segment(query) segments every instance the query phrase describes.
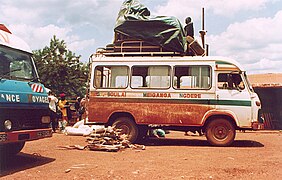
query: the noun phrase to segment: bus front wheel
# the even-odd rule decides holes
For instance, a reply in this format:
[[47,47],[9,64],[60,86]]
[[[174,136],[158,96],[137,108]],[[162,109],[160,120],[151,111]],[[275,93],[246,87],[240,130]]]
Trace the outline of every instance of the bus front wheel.
[[113,122],[112,126],[116,128],[117,129],[121,129],[121,134],[124,134],[128,136],[128,140],[133,143],[137,141],[138,135],[138,128],[136,124],[131,118],[127,117],[119,117]]
[[15,155],[20,152],[23,148],[25,144],[25,142],[19,142],[15,143],[11,143],[0,145],[0,149],[1,155],[9,156],[10,155]]
[[235,138],[236,133],[235,129],[234,124],[229,121],[225,119],[219,118],[220,119],[215,119],[208,123],[205,134],[207,139],[209,143],[215,146],[228,146],[232,144]]

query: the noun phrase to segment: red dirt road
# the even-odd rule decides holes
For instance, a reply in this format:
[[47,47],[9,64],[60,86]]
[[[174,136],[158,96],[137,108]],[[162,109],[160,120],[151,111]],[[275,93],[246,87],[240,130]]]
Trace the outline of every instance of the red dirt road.
[[282,132],[276,131],[260,131],[254,132],[248,131],[245,133],[238,132],[234,144],[230,147],[213,147],[208,144],[204,136],[184,136],[184,132],[172,132],[166,136],[166,139],[152,139],[146,143],[146,150],[136,150],[128,149],[118,152],[105,152],[81,150],[62,150],[57,146],[78,145],[86,145],[86,137],[76,136],[66,136],[62,134],[53,134],[53,138],[44,139],[27,143],[21,153],[1,164],[0,169],[1,179],[257,179],[281,179],[282,175],[282,155],[281,151],[282,143]]

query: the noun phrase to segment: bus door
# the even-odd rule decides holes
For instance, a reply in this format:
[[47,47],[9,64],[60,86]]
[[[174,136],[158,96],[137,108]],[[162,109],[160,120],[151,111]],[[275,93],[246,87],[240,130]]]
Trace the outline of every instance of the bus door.
[[[216,96],[217,100],[216,105],[217,105],[217,109],[226,110],[233,113],[239,121],[241,126],[251,120],[251,99],[250,94],[248,90],[240,72],[233,72],[229,73],[225,72],[219,72],[217,75],[217,89]],[[245,120],[245,123],[242,121]]]

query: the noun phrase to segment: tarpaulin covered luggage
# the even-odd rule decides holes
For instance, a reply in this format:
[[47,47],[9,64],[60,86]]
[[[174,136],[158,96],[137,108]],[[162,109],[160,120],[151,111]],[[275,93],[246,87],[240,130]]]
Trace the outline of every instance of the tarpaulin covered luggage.
[[164,16],[158,16],[154,17],[150,16],[150,11],[144,5],[140,4],[138,0],[125,0],[120,9],[116,23],[114,31],[123,35],[142,40],[150,43],[154,45],[158,45],[169,51],[180,52],[182,53],[186,51],[186,42],[184,32],[181,24],[178,19],[174,17]]

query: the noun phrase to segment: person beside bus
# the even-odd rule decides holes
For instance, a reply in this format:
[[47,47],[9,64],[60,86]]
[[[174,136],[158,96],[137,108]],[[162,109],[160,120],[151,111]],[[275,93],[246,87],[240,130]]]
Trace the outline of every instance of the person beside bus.
[[66,97],[64,93],[61,93],[60,95],[60,99],[58,105],[62,113],[62,117],[61,121],[59,121],[60,126],[60,130],[64,130],[67,124],[68,120],[67,108],[69,107],[68,102],[66,99]]
[[50,113],[51,124],[53,132],[56,132],[57,122],[57,106],[56,108],[58,101],[58,100],[54,95],[52,91],[49,91],[48,94],[49,105]]
[[86,98],[82,98],[80,102],[79,115],[79,119],[80,117],[79,121],[80,120],[85,119],[87,115],[86,106]]

